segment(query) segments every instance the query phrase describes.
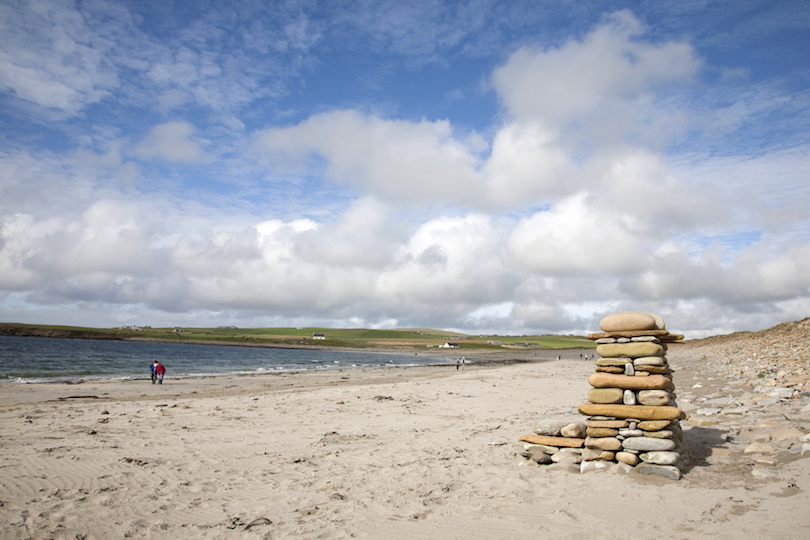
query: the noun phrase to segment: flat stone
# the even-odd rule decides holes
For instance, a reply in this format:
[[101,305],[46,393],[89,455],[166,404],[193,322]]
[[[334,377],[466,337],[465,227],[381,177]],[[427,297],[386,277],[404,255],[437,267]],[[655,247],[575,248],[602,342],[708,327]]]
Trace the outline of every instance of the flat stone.
[[628,426],[628,422],[625,420],[588,420],[586,423],[587,427],[598,428],[612,428],[616,429],[623,428]]
[[573,422],[568,424],[561,429],[560,434],[562,437],[575,438],[581,438],[585,437],[586,425],[582,422]]
[[778,429],[771,434],[771,440],[779,442],[788,440],[793,439],[799,439],[805,435],[803,431],[799,429],[790,427],[785,427]]
[[631,437],[622,441],[623,448],[630,450],[637,450],[643,452],[664,451],[668,451],[675,448],[675,441],[668,439],[664,439],[644,437]]
[[625,364],[629,361],[625,358],[598,358],[595,362],[596,365],[602,367],[612,366],[615,367],[620,367],[624,368]]
[[667,405],[672,399],[672,394],[664,390],[640,390],[637,396],[639,403],[643,405],[656,406]]
[[634,367],[649,366],[665,366],[666,362],[665,358],[661,356],[647,356],[643,357],[638,357],[633,359],[633,363]]
[[672,479],[673,480],[679,480],[681,477],[681,472],[679,468],[671,465],[660,465],[648,463],[641,463],[635,468],[637,473],[649,475],[657,475]]
[[623,437],[635,437],[644,436],[644,431],[639,429],[633,429],[627,428],[629,429],[623,429],[619,430],[619,434]]
[[552,455],[551,458],[553,463],[568,464],[579,464],[582,460],[581,453],[572,453],[560,451]]
[[673,387],[672,381],[663,375],[652,375],[645,377],[641,377],[602,373],[595,373],[590,376],[588,380],[591,386],[595,388],[616,388],[638,390],[655,389],[668,390]]
[[721,422],[719,420],[705,417],[703,418],[696,417],[692,417],[687,420],[688,425],[696,427],[706,427],[718,424]]
[[620,429],[610,428],[588,427],[586,431],[586,439],[591,437],[595,438],[608,437],[614,437],[620,433]]
[[552,455],[558,452],[560,448],[554,446],[534,444],[530,443],[526,443],[524,446],[524,450],[528,450],[532,448],[538,448],[547,454]]
[[623,393],[622,403],[626,405],[636,405],[637,401],[636,398],[636,394],[632,390],[626,389]]
[[[652,336],[636,336],[629,339],[634,342],[653,342],[660,343],[660,339],[658,337]],[[598,339],[597,342],[598,344]]]
[[618,374],[626,374],[626,369],[621,367],[611,366],[606,366],[602,367],[596,367],[595,370],[596,372],[600,372]]
[[600,472],[607,471],[609,467],[610,462],[602,460],[591,461],[587,461],[583,460],[580,465],[580,473],[582,474],[594,472]]
[[645,462],[662,465],[674,465],[680,460],[680,454],[672,451],[656,451],[652,452],[646,452],[639,455],[640,459]]
[[588,448],[612,451],[622,450],[622,441],[614,437],[604,437],[598,438],[586,437],[585,442],[585,447]]
[[595,343],[600,344],[604,344],[615,343],[617,339],[613,338],[600,338],[595,340]]
[[598,345],[596,351],[602,358],[613,358],[622,357],[633,358],[653,356],[665,356],[665,351],[662,345],[652,342],[629,342],[631,343],[618,344],[620,343]]
[[609,315],[603,318],[599,324],[600,328],[605,332],[627,331],[650,330],[656,329],[656,321],[654,317],[648,313],[634,312],[622,312]]
[[519,441],[552,446],[580,448],[580,447],[584,446],[584,439],[577,438],[557,437],[532,434],[528,434],[520,437]]
[[642,421],[636,426],[640,429],[647,431],[656,431],[664,429],[670,425],[671,421],[665,420],[657,420],[653,421]]
[[671,430],[648,431],[638,430],[642,432],[642,436],[656,438],[680,438]]
[[637,465],[639,463],[640,459],[638,455],[628,452],[615,452],[615,459],[620,462],[633,466]]
[[612,416],[618,418],[645,420],[673,420],[682,418],[684,414],[682,410],[676,407],[666,406],[656,406],[658,407],[638,405],[632,406],[616,404],[596,404],[586,403],[579,406],[578,410],[582,414],[587,416],[598,415]]
[[768,454],[772,454],[776,451],[774,447],[768,444],[759,442],[754,442],[745,448],[744,451],[745,454],[756,453]]
[[635,368],[637,374],[641,372],[656,374],[665,374],[669,372],[669,368],[666,366],[653,366],[646,365],[640,366]]
[[591,388],[588,392],[588,400],[592,403],[603,404],[622,403],[624,391],[619,388]]
[[719,414],[722,410],[722,408],[701,408],[696,411],[697,416],[698,415],[707,416],[711,416]]

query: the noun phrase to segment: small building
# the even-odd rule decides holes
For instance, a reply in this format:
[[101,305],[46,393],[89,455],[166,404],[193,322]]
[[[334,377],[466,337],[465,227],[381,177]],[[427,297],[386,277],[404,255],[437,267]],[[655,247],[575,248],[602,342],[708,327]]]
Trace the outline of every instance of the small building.
[[456,343],[447,342],[440,346],[439,347],[447,349],[455,349],[459,348],[459,345]]
[[325,334],[321,333],[313,333],[312,339],[315,340],[325,340],[326,338]]

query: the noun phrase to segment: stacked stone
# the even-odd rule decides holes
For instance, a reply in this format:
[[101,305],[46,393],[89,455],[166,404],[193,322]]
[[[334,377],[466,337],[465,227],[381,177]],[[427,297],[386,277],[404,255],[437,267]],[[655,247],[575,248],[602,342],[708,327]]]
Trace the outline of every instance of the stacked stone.
[[603,332],[587,336],[597,342],[596,372],[589,377],[588,403],[579,406],[579,412],[586,416],[586,436],[583,442],[581,472],[599,467],[597,462],[614,461],[634,468],[638,473],[659,475],[679,480],[685,459],[685,453],[679,420],[685,416],[676,403],[671,373],[666,358],[667,343],[684,338],[668,332],[662,319],[656,315],[634,312],[623,312],[607,316],[599,324]]
[[578,419],[574,420],[570,415],[557,418],[546,418],[534,426],[533,433],[521,436],[519,440],[525,443],[521,455],[539,464],[548,465],[558,464],[562,467],[573,467],[581,463],[581,455],[586,439],[586,423]]

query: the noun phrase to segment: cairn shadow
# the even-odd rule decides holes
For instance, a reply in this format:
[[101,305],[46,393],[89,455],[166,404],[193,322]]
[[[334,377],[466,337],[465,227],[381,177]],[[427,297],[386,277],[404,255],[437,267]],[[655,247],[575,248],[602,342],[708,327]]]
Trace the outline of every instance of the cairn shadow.
[[729,444],[727,431],[712,427],[700,427],[696,426],[684,431],[683,442],[687,447],[689,451],[689,457],[688,464],[683,468],[682,472],[686,474],[694,468],[705,467],[709,465],[708,459],[711,454],[713,449],[722,448],[727,448]]

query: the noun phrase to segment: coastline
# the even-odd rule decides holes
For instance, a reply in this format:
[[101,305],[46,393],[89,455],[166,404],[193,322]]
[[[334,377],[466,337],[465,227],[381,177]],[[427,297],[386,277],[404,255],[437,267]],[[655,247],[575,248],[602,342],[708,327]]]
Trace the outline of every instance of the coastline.
[[[5,436],[0,441],[0,537],[108,538],[130,536],[160,538],[424,538],[513,538],[531,531],[557,538],[626,536],[629,526],[635,535],[668,538],[755,535],[770,538],[795,538],[796,531],[810,526],[806,508],[810,498],[810,462],[774,443],[775,453],[765,456],[745,454],[742,446],[728,442],[749,430],[774,430],[786,422],[784,410],[764,408],[747,416],[726,418],[715,425],[684,427],[693,460],[681,481],[611,473],[578,474],[534,466],[520,457],[517,439],[545,415],[573,415],[586,396],[593,365],[575,350],[558,362],[559,351],[546,351],[550,359],[523,355],[466,355],[472,362],[466,366],[376,367],[249,376],[171,380],[155,387],[146,380],[12,386],[0,393],[0,422]],[[707,369],[701,353],[679,345],[670,350],[681,401],[699,406],[701,390],[720,391],[735,375]],[[753,465],[766,458],[774,461],[767,476],[752,476]]]

